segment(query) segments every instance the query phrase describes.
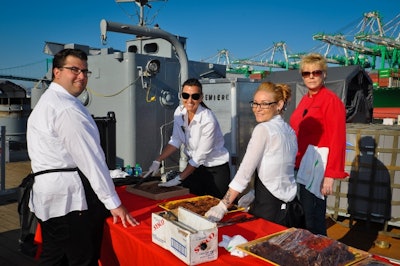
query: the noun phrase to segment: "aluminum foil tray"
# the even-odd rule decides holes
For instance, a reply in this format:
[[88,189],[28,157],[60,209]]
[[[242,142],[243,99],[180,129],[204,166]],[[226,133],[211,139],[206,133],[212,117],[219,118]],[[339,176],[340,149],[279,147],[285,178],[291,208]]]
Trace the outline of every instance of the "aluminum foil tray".
[[[250,251],[252,247],[253,246],[259,243],[265,242],[274,237],[287,232],[293,231],[298,229],[294,228],[290,228],[285,230],[268,235],[243,244],[237,245],[236,248],[248,254],[258,258],[271,264],[272,265],[277,265],[279,266],[279,264],[258,255]],[[349,247],[349,251],[355,255],[355,259],[354,260],[347,263],[346,266],[351,265],[352,265],[365,259],[371,256],[369,253],[352,247]]]
[[[183,199],[171,201],[166,202],[159,204],[160,207],[168,211],[176,210],[179,206],[183,207],[202,216],[213,206],[217,205],[220,199],[214,197],[209,195],[199,196]],[[236,212],[245,210],[243,208],[236,206],[238,205],[234,205],[228,209],[228,213]]]

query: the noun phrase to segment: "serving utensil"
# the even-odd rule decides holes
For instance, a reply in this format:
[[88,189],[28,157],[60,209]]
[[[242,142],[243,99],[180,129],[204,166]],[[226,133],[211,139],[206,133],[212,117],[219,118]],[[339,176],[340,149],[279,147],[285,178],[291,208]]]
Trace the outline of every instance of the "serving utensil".
[[217,227],[220,227],[227,226],[239,223],[241,223],[258,219],[258,217],[254,216],[250,216],[247,214],[243,214],[236,216],[230,219],[226,220],[222,222],[217,222]]

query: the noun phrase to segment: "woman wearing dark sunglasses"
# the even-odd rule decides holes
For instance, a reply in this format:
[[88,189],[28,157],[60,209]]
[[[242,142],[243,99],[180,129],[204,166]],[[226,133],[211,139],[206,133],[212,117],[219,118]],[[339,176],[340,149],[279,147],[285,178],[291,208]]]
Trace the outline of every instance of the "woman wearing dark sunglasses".
[[[313,53],[303,57],[300,64],[300,71],[304,84],[308,88],[308,92],[304,95],[291,116],[290,123],[296,133],[298,141],[298,153],[296,159],[296,167],[299,171],[297,177],[297,181],[300,185],[299,196],[305,212],[306,224],[307,229],[316,234],[326,235],[326,197],[333,193],[333,184],[335,178],[343,178],[347,176],[345,172],[346,127],[346,114],[344,104],[336,94],[325,86],[324,81],[326,77],[327,69],[327,64],[326,60],[322,55]],[[320,158],[323,166],[318,172],[316,166],[311,158]],[[324,160],[319,150],[324,149],[326,158]],[[315,183],[314,180],[319,180],[319,183]],[[314,173],[306,175],[305,172]]]
[[146,175],[157,174],[161,161],[166,159],[181,148],[182,144],[184,148],[184,152],[188,159],[187,167],[178,175],[172,179],[164,183],[160,183],[159,186],[167,187],[174,186],[181,184],[190,189],[190,193],[197,195],[211,195],[218,198],[222,198],[226,192],[230,181],[229,152],[224,146],[224,138],[218,122],[212,111],[207,107],[203,101],[202,85],[197,79],[191,78],[184,82],[181,95],[182,101],[182,105],[178,106],[174,114],[174,123],[173,132],[169,142],[164,148],[160,156],[154,161]]

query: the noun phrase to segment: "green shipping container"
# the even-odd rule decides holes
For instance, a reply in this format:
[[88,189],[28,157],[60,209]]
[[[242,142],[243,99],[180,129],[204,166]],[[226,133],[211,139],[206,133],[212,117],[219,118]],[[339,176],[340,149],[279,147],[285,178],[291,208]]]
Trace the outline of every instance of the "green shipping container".
[[399,102],[400,96],[400,87],[392,88],[375,88],[374,86],[373,91],[373,106],[376,107],[400,107],[400,100]]

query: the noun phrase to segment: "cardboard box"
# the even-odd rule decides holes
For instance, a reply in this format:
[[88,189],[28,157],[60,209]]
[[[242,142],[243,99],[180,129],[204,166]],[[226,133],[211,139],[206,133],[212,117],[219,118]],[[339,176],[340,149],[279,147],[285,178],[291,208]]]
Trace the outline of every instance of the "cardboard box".
[[174,215],[167,211],[152,213],[152,241],[155,243],[168,250],[177,257],[188,265],[195,265],[206,262],[216,260],[218,257],[218,229],[216,223],[211,222],[203,217],[179,206],[178,211],[177,219],[174,219]]

